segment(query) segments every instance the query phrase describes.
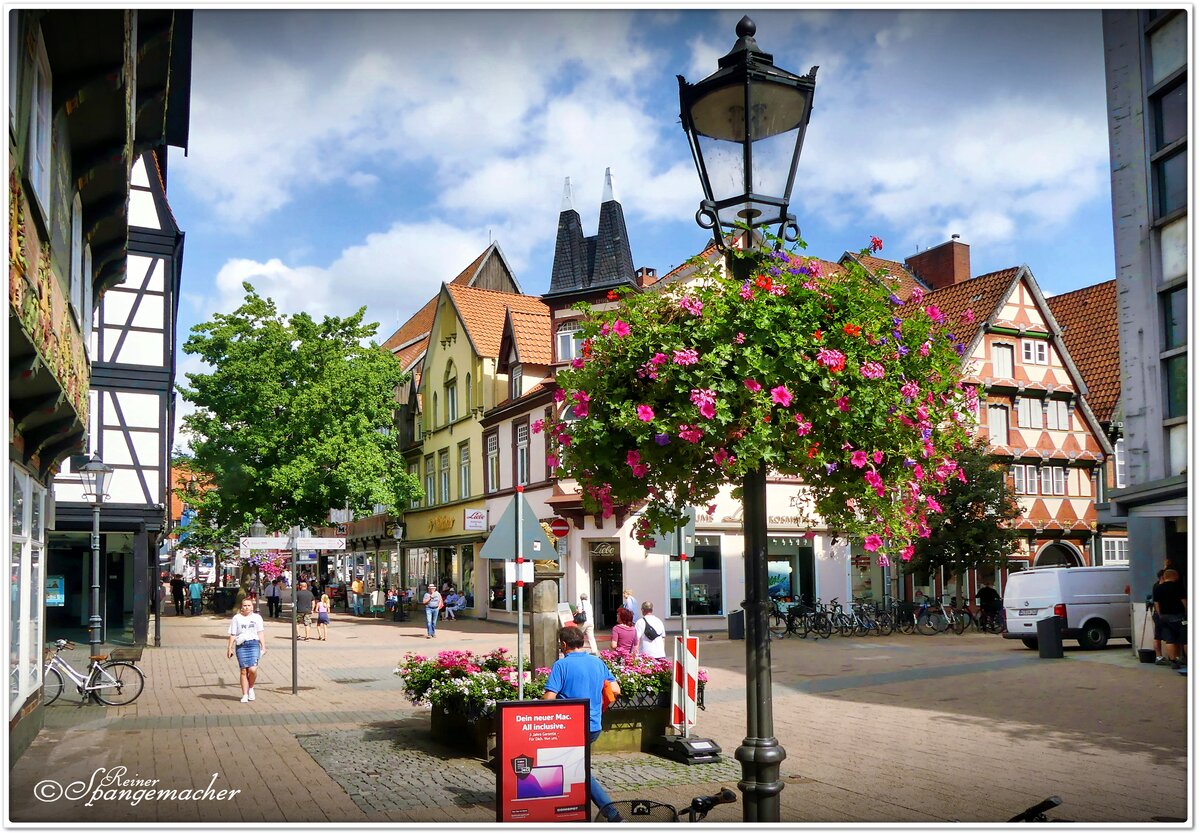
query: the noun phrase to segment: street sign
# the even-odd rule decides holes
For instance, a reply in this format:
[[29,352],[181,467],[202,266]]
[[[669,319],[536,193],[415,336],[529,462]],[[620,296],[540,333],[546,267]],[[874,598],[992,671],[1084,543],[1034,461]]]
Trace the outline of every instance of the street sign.
[[297,537],[296,542],[296,547],[300,550],[325,549],[328,550],[345,550],[345,537]]
[[518,581],[531,584],[534,582],[534,566],[532,560],[524,560],[520,565],[521,570],[519,576],[517,570],[517,562],[508,560],[505,564],[506,583],[513,584],[518,582]]
[[290,539],[285,536],[276,536],[272,537],[244,537],[240,538],[239,543],[242,548],[255,549],[286,548],[290,546]]
[[495,528],[489,535],[479,553],[480,559],[514,559],[517,555],[515,550],[517,512],[518,502],[523,506],[522,551],[520,555],[528,559],[549,560],[556,559],[556,552],[523,493],[516,495],[505,510]]
[[553,535],[557,538],[561,538],[567,536],[569,532],[569,523],[564,519],[555,517],[550,523],[550,528]]

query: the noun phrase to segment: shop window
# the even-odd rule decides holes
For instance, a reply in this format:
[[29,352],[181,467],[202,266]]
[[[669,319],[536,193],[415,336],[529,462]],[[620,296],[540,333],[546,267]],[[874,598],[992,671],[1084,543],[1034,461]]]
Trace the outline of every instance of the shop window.
[[[698,615],[724,615],[722,595],[722,576],[720,548],[715,545],[697,545],[693,559],[688,560],[688,585],[687,592],[689,616]],[[670,615],[674,617],[681,615],[681,594],[683,578],[682,562],[676,557],[670,560]]]
[[12,465],[12,500],[10,506],[11,542],[10,593],[10,719],[40,684],[42,672],[43,555],[45,538],[43,518],[44,489],[22,470]]
[[458,590],[466,599],[466,605],[469,609],[474,607],[474,554],[472,545],[467,545],[462,547],[461,560],[461,575]]

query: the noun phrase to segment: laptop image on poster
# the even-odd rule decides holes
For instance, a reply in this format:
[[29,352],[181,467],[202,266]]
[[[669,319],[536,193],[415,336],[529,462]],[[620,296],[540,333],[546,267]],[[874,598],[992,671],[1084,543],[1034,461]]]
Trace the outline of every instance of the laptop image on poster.
[[563,797],[567,794],[564,788],[563,769],[561,765],[533,767],[527,776],[518,776],[516,780],[516,799],[521,800],[543,799]]

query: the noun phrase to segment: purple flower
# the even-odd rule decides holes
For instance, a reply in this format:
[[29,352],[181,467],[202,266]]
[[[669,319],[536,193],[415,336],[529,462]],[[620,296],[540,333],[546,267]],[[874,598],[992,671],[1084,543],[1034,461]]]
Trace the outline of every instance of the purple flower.
[[665,446],[670,443],[671,437],[670,433],[658,433],[654,435],[654,440],[661,446]]
[[887,299],[894,305],[902,305],[902,300],[898,296],[894,294],[890,294]]

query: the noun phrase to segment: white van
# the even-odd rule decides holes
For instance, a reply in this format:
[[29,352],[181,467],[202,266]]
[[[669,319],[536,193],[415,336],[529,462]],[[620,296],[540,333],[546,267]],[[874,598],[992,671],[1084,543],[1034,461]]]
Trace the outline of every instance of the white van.
[[1099,649],[1106,645],[1110,637],[1123,637],[1131,640],[1129,593],[1129,568],[1125,566],[1098,566],[1094,567],[1062,567],[1035,569],[1010,574],[1004,590],[1003,603],[1006,623],[1005,638],[1021,640],[1029,649],[1037,649],[1037,622],[1043,618],[1057,615],[1065,617],[1067,625],[1064,637],[1077,639],[1081,649]]

